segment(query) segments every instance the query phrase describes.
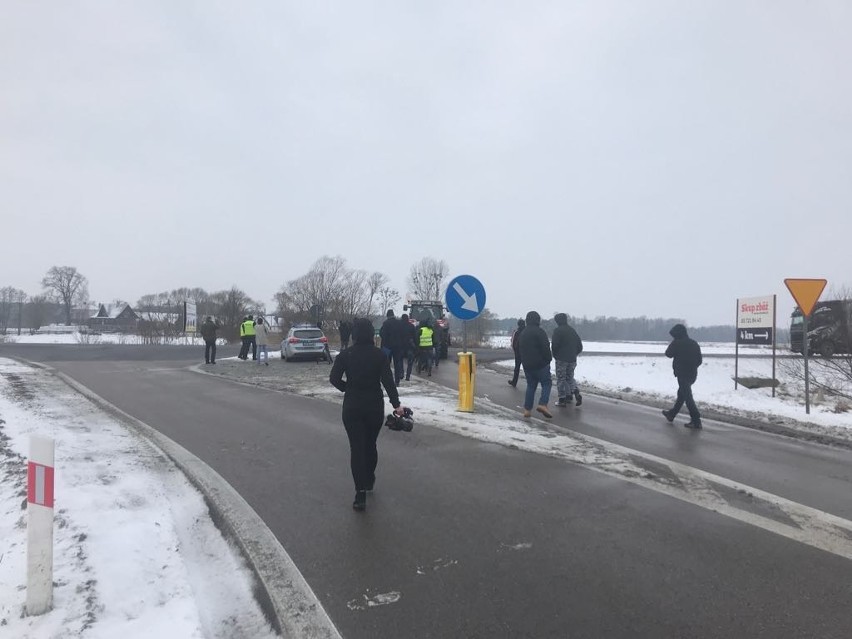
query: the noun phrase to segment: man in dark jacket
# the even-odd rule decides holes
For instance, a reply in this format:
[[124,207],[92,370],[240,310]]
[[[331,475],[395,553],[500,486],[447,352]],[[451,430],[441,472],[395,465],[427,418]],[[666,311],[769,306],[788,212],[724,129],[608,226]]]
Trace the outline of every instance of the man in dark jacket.
[[341,351],[346,349],[348,347],[351,335],[351,326],[349,322],[343,319],[339,324],[340,348]]
[[673,360],[673,371],[678,383],[677,399],[671,410],[662,410],[664,417],[672,423],[685,402],[690,415],[690,422],[684,425],[688,428],[700,429],[702,426],[700,413],[694,400],[691,387],[696,381],[698,368],[702,363],[702,356],[700,347],[696,341],[688,337],[686,327],[682,324],[675,324],[670,331],[673,340],[666,349],[665,355]]
[[521,359],[527,384],[524,406],[524,417],[530,417],[533,405],[537,386],[541,385],[541,396],[536,410],[547,418],[553,418],[547,407],[552,384],[550,368],[552,357],[549,340],[547,335],[540,325],[541,319],[539,314],[535,311],[529,311],[526,316],[526,326],[521,335],[519,341]]
[[517,322],[517,329],[513,332],[511,340],[511,347],[513,351],[515,361],[513,375],[511,380],[507,382],[510,386],[515,387],[517,386],[521,365],[520,350],[520,344],[519,342],[520,336],[525,327],[525,320],[519,319]]
[[404,359],[404,328],[400,320],[396,318],[393,310],[389,309],[386,314],[386,318],[380,330],[381,348],[393,363],[394,381],[398,385],[404,374],[403,357]]
[[577,355],[583,351],[582,341],[575,329],[568,324],[566,313],[557,313],[554,318],[557,325],[552,336],[552,351],[555,361],[558,397],[557,406],[567,406],[574,398],[578,407],[582,404],[582,397],[574,377],[574,373],[577,363]]
[[215,364],[216,352],[216,342],[219,325],[213,320],[212,316],[207,316],[205,320],[200,327],[200,333],[205,343],[205,363],[210,364]]

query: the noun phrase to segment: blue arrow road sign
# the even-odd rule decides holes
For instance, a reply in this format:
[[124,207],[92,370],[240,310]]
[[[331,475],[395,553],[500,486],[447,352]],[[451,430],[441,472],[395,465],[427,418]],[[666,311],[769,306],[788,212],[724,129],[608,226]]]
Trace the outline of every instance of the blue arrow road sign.
[[471,320],[476,318],[485,307],[486,295],[484,287],[478,279],[470,275],[460,275],[451,280],[447,287],[446,294],[446,307],[452,315],[461,320]]

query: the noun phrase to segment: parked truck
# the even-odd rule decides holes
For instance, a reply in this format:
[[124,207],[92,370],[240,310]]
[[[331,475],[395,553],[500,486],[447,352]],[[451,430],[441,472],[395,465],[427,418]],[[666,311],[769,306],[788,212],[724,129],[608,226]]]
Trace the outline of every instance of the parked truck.
[[439,359],[447,359],[450,341],[449,320],[442,302],[433,300],[413,300],[403,306],[403,310],[409,312],[410,322],[417,327],[422,321],[428,319],[437,333],[438,338],[436,342]]
[[[818,302],[815,306],[808,320],[808,341],[809,353],[817,353],[825,357],[830,357],[836,354],[852,354],[852,300],[829,300]],[[798,306],[791,315],[790,336],[790,350],[797,353],[803,353],[803,334],[804,318]]]

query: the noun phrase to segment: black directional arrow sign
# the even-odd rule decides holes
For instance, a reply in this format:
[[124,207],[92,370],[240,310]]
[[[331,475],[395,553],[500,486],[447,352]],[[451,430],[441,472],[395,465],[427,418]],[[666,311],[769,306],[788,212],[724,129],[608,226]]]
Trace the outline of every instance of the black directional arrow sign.
[[773,328],[739,328],[737,331],[737,343],[748,345],[771,345],[773,342]]

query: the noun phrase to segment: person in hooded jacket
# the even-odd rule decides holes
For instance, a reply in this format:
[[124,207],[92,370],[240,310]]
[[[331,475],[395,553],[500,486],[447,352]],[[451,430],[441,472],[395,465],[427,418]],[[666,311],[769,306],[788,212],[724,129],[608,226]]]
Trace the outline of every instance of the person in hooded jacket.
[[690,415],[690,422],[684,425],[688,428],[702,429],[701,416],[693,397],[692,386],[696,382],[698,369],[702,362],[702,355],[700,347],[696,341],[689,338],[686,327],[682,324],[675,324],[669,332],[673,339],[666,349],[665,355],[673,360],[673,372],[678,382],[677,400],[671,410],[663,410],[662,412],[668,422],[673,422],[685,402]]
[[582,404],[582,397],[574,376],[577,363],[577,355],[583,351],[582,341],[576,330],[567,321],[567,313],[558,313],[553,317],[557,325],[552,334],[551,347],[555,362],[558,395],[557,406],[567,406],[574,398],[578,407]]
[[517,328],[513,333],[511,339],[511,345],[514,355],[514,369],[512,379],[507,382],[511,387],[516,387],[518,382],[521,366],[520,347],[519,342],[521,334],[526,325],[524,318],[517,321]]
[[519,341],[521,360],[527,384],[524,405],[524,417],[530,417],[534,402],[537,386],[541,384],[541,394],[536,411],[548,418],[553,418],[548,409],[548,405],[552,382],[550,367],[552,356],[549,339],[546,332],[540,326],[541,320],[540,315],[535,311],[529,311],[526,316],[526,326],[521,335]]
[[383,385],[396,415],[401,417],[404,413],[387,356],[374,345],[374,327],[368,319],[360,318],[353,322],[353,345],[339,354],[335,360],[329,378],[330,383],[344,393],[342,420],[350,443],[350,465],[356,491],[353,508],[358,511],[366,510],[366,493],[373,490],[378,459],[377,439],[384,422],[384,401],[382,390]]

